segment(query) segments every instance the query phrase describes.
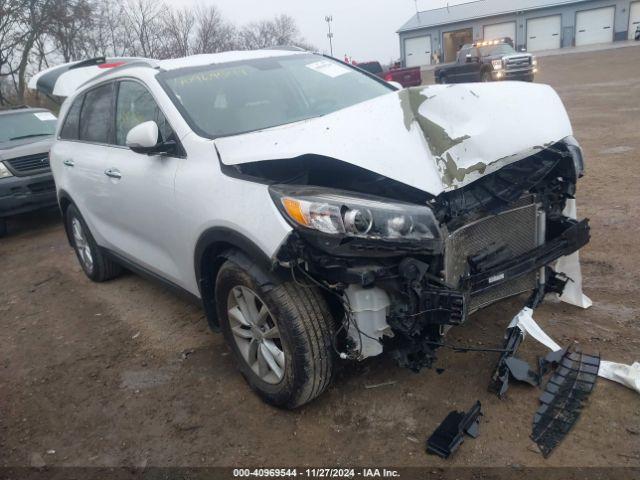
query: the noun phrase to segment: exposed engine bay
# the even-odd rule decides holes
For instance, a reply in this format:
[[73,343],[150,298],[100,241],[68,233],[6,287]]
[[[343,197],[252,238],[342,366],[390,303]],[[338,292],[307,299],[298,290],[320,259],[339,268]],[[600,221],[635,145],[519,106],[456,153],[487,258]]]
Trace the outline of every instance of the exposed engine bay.
[[[473,313],[499,300],[527,292],[531,293],[528,305],[535,309],[547,293],[561,294],[570,278],[552,268],[555,261],[576,251],[590,241],[588,220],[579,221],[564,214],[568,201],[573,201],[577,181],[583,172],[582,154],[574,139],[568,137],[459,188],[445,191],[435,196],[362,168],[325,157],[310,155],[306,159],[272,160],[224,167],[227,173],[268,182],[276,204],[283,205],[283,215],[301,225],[309,218],[326,228],[330,235],[311,228],[295,228],[276,257],[282,267],[289,269],[294,280],[306,284],[314,284],[324,291],[339,324],[333,346],[342,358],[363,359],[389,351],[400,365],[416,371],[433,365],[444,335],[452,327],[464,324]],[[405,202],[403,209],[410,217],[397,216],[377,205],[377,198]],[[371,202],[333,195],[341,191],[358,193],[360,198],[371,196]],[[324,197],[334,199],[331,208],[320,203]],[[384,224],[384,232],[375,229]]]

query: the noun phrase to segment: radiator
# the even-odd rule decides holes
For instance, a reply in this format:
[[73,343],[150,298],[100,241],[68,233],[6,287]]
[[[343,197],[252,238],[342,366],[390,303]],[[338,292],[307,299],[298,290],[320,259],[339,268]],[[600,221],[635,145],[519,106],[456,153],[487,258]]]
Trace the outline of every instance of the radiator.
[[[528,197],[520,202],[518,206],[497,215],[491,215],[464,225],[451,233],[446,240],[445,247],[445,280],[451,285],[459,287],[461,278],[469,275],[468,257],[473,256],[489,246],[506,245],[512,255],[517,256],[533,249],[539,244],[538,235],[538,207],[533,201],[533,197]],[[501,299],[532,290],[536,287],[538,279],[538,272],[532,272],[519,278],[471,296],[468,301],[468,312],[471,313]]]

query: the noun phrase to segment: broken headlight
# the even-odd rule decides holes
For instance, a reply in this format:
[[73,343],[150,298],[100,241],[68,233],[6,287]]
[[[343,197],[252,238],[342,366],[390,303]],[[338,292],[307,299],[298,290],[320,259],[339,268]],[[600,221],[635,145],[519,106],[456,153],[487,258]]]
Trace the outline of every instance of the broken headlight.
[[356,196],[351,193],[317,187],[297,187],[279,185],[271,186],[269,190],[276,205],[284,216],[294,226],[330,235],[361,238],[374,240],[413,241],[433,240],[439,238],[438,223],[432,211],[429,207],[399,202],[393,202],[381,198],[365,195]]
[[584,175],[585,169],[582,149],[577,141],[573,136],[569,136],[564,139],[565,144],[572,157],[574,165],[576,172],[576,178],[580,178]]

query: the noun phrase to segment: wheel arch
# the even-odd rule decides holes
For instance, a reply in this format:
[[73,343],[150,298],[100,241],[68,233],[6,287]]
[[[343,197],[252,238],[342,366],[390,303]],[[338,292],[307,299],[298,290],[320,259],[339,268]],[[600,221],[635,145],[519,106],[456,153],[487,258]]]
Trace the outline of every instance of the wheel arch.
[[215,282],[221,266],[228,260],[234,260],[247,270],[251,270],[255,278],[266,284],[271,282],[275,279],[285,279],[285,274],[276,262],[265,254],[254,242],[235,230],[224,227],[212,227],[201,234],[196,244],[194,256],[194,269],[203,306],[210,327],[215,331],[219,331],[219,324],[216,312],[215,291]]
[[58,202],[62,217],[65,231],[69,245],[72,245],[71,233],[68,231],[66,217],[66,213],[70,205],[75,205],[75,203],[70,195],[64,190],[59,190],[58,195]]

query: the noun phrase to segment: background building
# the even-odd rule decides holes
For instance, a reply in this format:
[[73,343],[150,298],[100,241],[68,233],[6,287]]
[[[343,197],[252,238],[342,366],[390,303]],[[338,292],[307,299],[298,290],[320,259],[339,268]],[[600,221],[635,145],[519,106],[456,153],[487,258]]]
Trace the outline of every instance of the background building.
[[512,38],[516,47],[536,51],[632,39],[640,20],[640,0],[481,0],[447,7],[419,12],[399,29],[401,58],[405,66],[421,66],[439,62],[450,62],[455,60],[456,53],[461,45],[475,41],[506,37]]

